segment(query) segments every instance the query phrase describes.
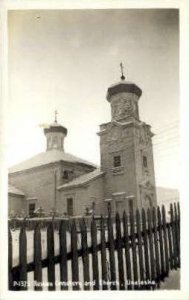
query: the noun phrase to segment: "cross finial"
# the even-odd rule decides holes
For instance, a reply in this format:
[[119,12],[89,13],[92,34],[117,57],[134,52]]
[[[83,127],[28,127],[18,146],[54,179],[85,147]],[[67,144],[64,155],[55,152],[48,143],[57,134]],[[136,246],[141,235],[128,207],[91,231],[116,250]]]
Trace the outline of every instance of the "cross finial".
[[121,79],[124,80],[125,80],[124,71],[124,67],[122,62],[120,63],[121,73]]
[[57,123],[57,117],[58,113],[56,109],[54,112],[55,114],[55,118],[54,122]]

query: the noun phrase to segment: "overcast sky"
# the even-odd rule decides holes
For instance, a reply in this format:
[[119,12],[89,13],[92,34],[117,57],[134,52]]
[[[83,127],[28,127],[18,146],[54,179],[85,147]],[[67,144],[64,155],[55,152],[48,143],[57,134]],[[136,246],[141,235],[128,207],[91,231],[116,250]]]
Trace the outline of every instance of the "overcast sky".
[[160,9],[132,10],[56,10],[10,11],[8,20],[9,30],[9,112],[7,117],[9,128],[7,143],[8,164],[12,165],[45,150],[45,138],[40,124],[54,122],[54,109],[58,110],[58,121],[68,129],[68,135],[65,140],[65,151],[99,164],[100,157],[99,144],[99,138],[96,134],[99,130],[99,124],[110,121],[110,106],[105,97],[108,86],[120,80],[120,72],[119,65],[122,60],[125,67],[126,80],[133,81],[142,89],[143,94],[139,102],[140,118],[152,126],[152,130],[157,134],[154,140],[154,153],[156,177],[156,182],[158,186],[178,187],[178,141],[179,97],[179,33],[178,29],[179,19],[177,10]]

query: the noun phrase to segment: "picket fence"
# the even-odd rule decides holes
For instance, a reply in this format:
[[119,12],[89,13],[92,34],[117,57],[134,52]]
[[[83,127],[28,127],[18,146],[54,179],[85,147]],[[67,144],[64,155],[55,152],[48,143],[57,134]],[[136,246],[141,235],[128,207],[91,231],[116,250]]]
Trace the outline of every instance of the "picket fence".
[[[34,235],[33,248],[34,258],[32,262],[27,263],[27,246],[26,221],[20,223],[19,246],[19,264],[13,267],[13,246],[12,231],[13,225],[11,221],[9,223],[9,290],[28,290],[28,274],[33,271],[35,283],[34,290],[39,291],[43,291],[43,269],[47,267],[48,290],[52,291],[56,290],[56,281],[60,280],[60,290],[68,290],[67,282],[69,281],[68,270],[68,263],[70,263],[71,269],[72,290],[105,290],[109,289],[114,290],[152,290],[158,288],[165,277],[169,276],[169,270],[180,268],[180,212],[179,203],[174,203],[170,205],[169,215],[165,210],[165,207],[156,207],[134,211],[132,206],[128,214],[124,212],[122,217],[117,213],[114,219],[109,215],[107,218],[102,216],[100,222],[97,227],[95,217],[91,218],[90,230],[87,225],[84,218],[79,222],[79,229],[76,220],[67,221],[61,220],[53,220],[46,222],[47,230],[47,257],[42,259],[41,230],[41,221],[36,222],[34,230]],[[55,256],[55,246],[54,235],[55,229],[59,234],[59,254]],[[71,243],[71,249],[67,252],[67,235],[70,231]],[[60,278],[56,278],[55,266],[59,264]],[[79,264],[79,258],[82,263],[82,288],[80,283],[81,279]],[[80,248],[78,241],[80,239]]]

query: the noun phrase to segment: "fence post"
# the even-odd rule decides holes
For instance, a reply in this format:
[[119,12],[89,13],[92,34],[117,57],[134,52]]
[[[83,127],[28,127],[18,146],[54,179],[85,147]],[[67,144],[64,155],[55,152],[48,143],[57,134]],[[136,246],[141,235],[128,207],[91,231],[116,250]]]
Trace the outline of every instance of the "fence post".
[[138,273],[137,260],[136,245],[136,241],[135,226],[135,222],[133,208],[133,204],[130,204],[130,220],[131,236],[131,242],[132,256],[133,266],[134,282],[134,289],[138,289],[138,284],[135,283],[138,282]]
[[79,274],[78,263],[77,240],[77,236],[75,220],[72,220],[71,229],[71,242],[72,260],[72,276],[73,290],[79,290]]
[[160,208],[159,205],[157,209],[158,219],[158,225],[159,237],[160,253],[161,269],[161,276],[160,274],[161,280],[164,280],[165,274],[165,268],[164,251],[163,244],[162,227],[162,221]]
[[155,281],[155,267],[154,254],[153,241],[152,224],[151,210],[149,207],[147,210],[148,227],[148,233],[149,243],[150,257],[150,261],[151,277],[151,286],[154,290],[155,286],[156,285],[152,285],[152,281]]
[[169,272],[169,266],[168,251],[168,247],[167,234],[166,219],[165,207],[166,206],[162,205],[162,214],[163,228],[164,244],[165,260],[165,276],[168,276]]
[[123,216],[123,220],[124,238],[125,255],[126,265],[126,271],[127,285],[127,289],[130,290],[132,289],[132,286],[131,282],[132,278],[131,273],[131,265],[130,248],[129,232],[128,227],[128,217],[124,210]]
[[173,260],[174,268],[177,269],[177,248],[176,233],[175,218],[173,209],[173,205],[171,204],[170,203],[170,207],[171,221],[172,236],[173,242]]
[[81,235],[82,254],[83,266],[84,285],[84,290],[88,290],[90,289],[89,282],[90,281],[89,276],[89,257],[88,250],[87,237],[87,233],[85,221],[83,218],[80,223]]
[[171,232],[171,227],[169,222],[167,225],[168,236],[169,250],[169,255],[170,267],[171,271],[174,267],[174,263],[173,250],[173,246]]
[[105,232],[105,228],[104,219],[102,215],[101,218],[101,256],[102,272],[102,288],[103,290],[107,290],[107,274],[106,257],[106,247]]
[[8,273],[9,271],[8,284],[9,290],[13,290],[13,285],[12,270],[12,249],[13,251],[12,246],[12,236],[10,228],[10,224],[9,222],[8,235]]
[[[142,212],[142,226],[143,234],[144,246],[144,250],[145,266],[145,270],[146,276],[145,276],[146,281],[150,280],[150,276],[149,263],[149,259],[148,242],[147,234],[146,223],[146,213],[143,207]],[[148,289],[151,287],[148,285],[146,285],[146,289]]]
[[120,221],[120,217],[118,213],[116,213],[116,233],[117,245],[118,263],[119,281],[119,290],[124,290],[125,288],[124,274],[123,263],[123,256],[122,245],[121,228]]
[[55,273],[54,256],[54,230],[53,221],[52,221],[48,224],[47,231],[47,246],[48,264],[48,284],[49,282],[48,290],[50,291],[55,290]]
[[157,227],[157,221],[156,212],[157,212],[155,207],[153,207],[152,217],[153,223],[154,239],[155,254],[155,258],[156,274],[156,279],[157,285],[159,288],[160,280],[160,267],[159,250],[158,242]]
[[63,284],[61,286],[61,290],[68,290],[67,279],[67,228],[66,221],[63,221],[63,219],[60,223],[59,233],[60,247],[60,280]]
[[20,231],[19,246],[19,255],[20,273],[20,279],[19,277],[20,285],[20,290],[27,290],[27,243],[26,232],[25,223],[23,223],[23,224]]
[[137,209],[136,212],[136,219],[137,231],[138,247],[139,264],[140,274],[140,282],[139,288],[142,289],[144,288],[144,285],[140,283],[142,282],[143,282],[145,278],[144,277],[144,270],[143,253],[142,239],[141,230],[141,221],[139,209]]
[[176,240],[177,256],[177,266],[180,267],[180,240],[179,225],[179,221],[178,214],[177,210],[176,203],[174,203],[174,207],[175,219],[175,230]]
[[97,243],[97,234],[96,223],[94,218],[92,218],[91,227],[91,232],[92,250],[92,256],[93,274],[93,280],[95,284],[94,285],[94,290],[99,290],[99,282],[98,265],[98,260]]
[[111,215],[109,212],[108,219],[108,236],[109,248],[110,264],[111,282],[112,282],[111,286],[111,290],[115,290],[117,289],[116,284],[116,278],[115,265],[115,261],[114,250],[115,252],[114,241],[113,231],[112,224]]
[[36,283],[35,287],[33,288],[37,291],[41,291],[42,289],[42,284],[41,286],[42,280],[42,265],[41,261],[42,257],[41,252],[42,254],[41,247],[41,235],[40,224],[38,223],[35,228],[34,231],[34,263],[35,267],[34,272],[34,279]]

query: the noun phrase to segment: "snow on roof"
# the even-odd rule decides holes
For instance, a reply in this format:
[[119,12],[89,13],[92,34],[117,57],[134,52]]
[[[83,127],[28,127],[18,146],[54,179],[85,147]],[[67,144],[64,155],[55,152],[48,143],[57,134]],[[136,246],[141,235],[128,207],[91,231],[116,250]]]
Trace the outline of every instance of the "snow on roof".
[[11,185],[8,185],[8,193],[11,194],[21,195],[24,196],[24,193],[22,191]]
[[115,196],[124,195],[127,193],[125,192],[116,192],[111,195]]
[[47,164],[56,162],[61,161],[63,161],[75,163],[81,163],[90,166],[96,167],[96,165],[83,159],[77,157],[73,155],[66,153],[61,150],[55,149],[52,150],[40,153],[31,158],[24,161],[20,163],[9,168],[9,173],[19,172],[20,171],[30,169],[36,167],[42,166]]
[[104,171],[103,173],[100,169],[97,169],[93,171],[85,174],[73,179],[73,180],[69,182],[58,187],[58,189],[60,189],[72,187],[78,186],[86,183],[89,182],[89,181],[101,176],[104,175]]

